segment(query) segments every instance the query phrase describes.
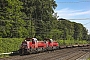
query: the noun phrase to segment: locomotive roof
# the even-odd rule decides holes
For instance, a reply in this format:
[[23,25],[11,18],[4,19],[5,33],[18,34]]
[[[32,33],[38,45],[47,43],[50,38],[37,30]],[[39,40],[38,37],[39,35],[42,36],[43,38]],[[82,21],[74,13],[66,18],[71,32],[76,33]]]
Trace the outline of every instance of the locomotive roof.
[[53,40],[49,38],[45,38],[47,39],[43,39],[46,40]]
[[27,38],[24,40],[28,41],[32,40],[32,38]]

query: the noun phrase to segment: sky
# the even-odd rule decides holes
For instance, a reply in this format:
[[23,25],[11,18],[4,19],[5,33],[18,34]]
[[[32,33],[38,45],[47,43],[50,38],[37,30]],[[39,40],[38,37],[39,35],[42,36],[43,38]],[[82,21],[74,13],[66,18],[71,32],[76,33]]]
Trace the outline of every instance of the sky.
[[[56,9],[55,10],[55,11],[59,17],[60,18],[62,18],[70,20],[70,21],[79,23],[83,24],[84,28],[85,26],[88,31],[88,34],[90,34],[90,0],[55,0],[57,5]],[[75,19],[77,20],[72,20]]]

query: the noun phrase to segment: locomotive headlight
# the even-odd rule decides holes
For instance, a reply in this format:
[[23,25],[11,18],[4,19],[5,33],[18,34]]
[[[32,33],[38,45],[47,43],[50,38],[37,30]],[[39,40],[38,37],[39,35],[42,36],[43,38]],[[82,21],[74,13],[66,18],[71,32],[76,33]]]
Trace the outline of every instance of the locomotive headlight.
[[21,45],[25,45],[24,46],[28,44],[24,43]]

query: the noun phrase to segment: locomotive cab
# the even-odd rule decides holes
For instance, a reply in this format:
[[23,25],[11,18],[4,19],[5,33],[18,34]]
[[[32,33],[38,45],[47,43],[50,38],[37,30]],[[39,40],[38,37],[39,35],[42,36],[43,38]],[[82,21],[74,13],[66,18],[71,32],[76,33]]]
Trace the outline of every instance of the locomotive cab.
[[49,44],[53,43],[53,40],[51,39],[46,39],[44,40],[46,44],[47,41],[48,43]]
[[49,39],[49,43],[52,43],[54,41],[51,39]]
[[24,55],[24,53],[31,53],[31,51],[36,51],[36,48],[38,48],[38,43],[36,38],[26,38],[22,43],[20,48],[19,51],[20,54]]
[[24,55],[26,53],[27,55],[28,51],[29,47],[30,49],[29,43],[32,42],[32,38],[26,38],[22,43],[20,47],[19,52],[20,55]]
[[59,46],[58,42],[54,41],[51,39],[45,39],[48,43],[48,49],[51,50],[49,49],[53,50],[59,48]]

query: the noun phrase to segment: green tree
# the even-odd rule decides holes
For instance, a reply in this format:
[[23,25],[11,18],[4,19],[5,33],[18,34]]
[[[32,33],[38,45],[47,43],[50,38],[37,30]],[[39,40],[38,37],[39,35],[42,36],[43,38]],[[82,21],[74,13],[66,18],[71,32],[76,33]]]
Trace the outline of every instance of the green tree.
[[82,29],[82,40],[87,40],[88,38],[88,31],[84,26]]

